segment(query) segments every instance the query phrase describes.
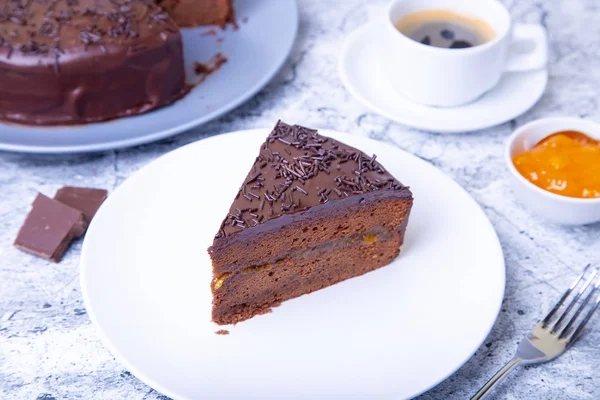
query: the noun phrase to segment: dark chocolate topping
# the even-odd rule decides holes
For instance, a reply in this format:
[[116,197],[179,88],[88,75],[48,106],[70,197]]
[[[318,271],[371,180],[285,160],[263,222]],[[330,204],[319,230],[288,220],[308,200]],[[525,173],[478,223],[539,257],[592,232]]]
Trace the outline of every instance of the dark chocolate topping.
[[158,42],[158,35],[147,35],[148,32],[177,31],[176,27],[167,14],[158,7],[150,0],[3,0],[0,4],[0,41],[3,47],[12,47],[14,52],[33,55],[63,55],[69,50],[80,50],[91,44],[116,44],[135,43],[135,39],[141,36],[153,37],[153,41]]
[[92,50],[89,45],[94,45],[101,51],[100,46],[116,46],[115,51],[129,45],[139,45],[138,37],[144,38],[145,45],[162,42],[160,32],[175,32],[179,30],[167,14],[150,0],[2,0],[0,8],[0,43],[3,47],[1,55],[7,56],[8,50],[12,50],[11,58],[19,55],[36,56],[36,65],[38,56],[58,57],[60,63],[62,58],[83,57],[82,50]]
[[296,125],[291,126],[279,121],[261,148],[253,166],[230,208],[228,216],[223,221],[216,238],[233,235],[245,229],[253,227],[286,214],[292,214],[328,202],[376,191],[397,191],[407,189],[381,166],[376,160],[376,156],[370,157],[357,149],[321,135],[314,130]]
[[185,84],[181,38],[178,28],[168,15],[151,0],[0,0],[0,93],[0,119],[36,124],[79,123],[102,120],[139,113],[174,101],[185,93]]

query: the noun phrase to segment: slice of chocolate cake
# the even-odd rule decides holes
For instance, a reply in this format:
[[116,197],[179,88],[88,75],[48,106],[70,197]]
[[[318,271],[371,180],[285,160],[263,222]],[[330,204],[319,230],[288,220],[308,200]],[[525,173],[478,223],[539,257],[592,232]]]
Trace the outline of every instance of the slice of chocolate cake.
[[218,324],[235,323],[269,311],[271,307],[279,305],[282,301],[321,289],[346,279],[360,275],[388,264],[399,254],[413,201],[411,192],[383,168],[375,159],[350,146],[320,135],[314,130],[278,122],[264,144],[208,251],[212,259],[214,276],[211,286],[213,297],[212,320]]

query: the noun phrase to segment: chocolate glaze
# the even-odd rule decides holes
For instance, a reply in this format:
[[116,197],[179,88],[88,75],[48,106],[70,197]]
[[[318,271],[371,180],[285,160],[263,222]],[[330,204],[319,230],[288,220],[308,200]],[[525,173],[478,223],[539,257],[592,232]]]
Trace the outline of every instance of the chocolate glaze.
[[106,120],[145,112],[171,103],[186,94],[182,41],[178,28],[168,15],[151,0],[5,0],[0,3],[0,105],[0,119],[22,123],[40,125],[75,124]]
[[317,131],[296,125],[292,126],[279,121],[265,142],[261,145],[260,152],[229,210],[229,214],[223,221],[213,244],[214,249],[221,248],[229,243],[229,238],[243,232],[245,236],[272,228],[272,222],[277,221],[276,225],[287,224],[297,219],[310,218],[310,208],[319,205],[342,203],[346,206],[356,203],[361,204],[367,199],[372,200],[388,196],[411,197],[411,192],[382,167],[375,159],[352,147],[318,134]]

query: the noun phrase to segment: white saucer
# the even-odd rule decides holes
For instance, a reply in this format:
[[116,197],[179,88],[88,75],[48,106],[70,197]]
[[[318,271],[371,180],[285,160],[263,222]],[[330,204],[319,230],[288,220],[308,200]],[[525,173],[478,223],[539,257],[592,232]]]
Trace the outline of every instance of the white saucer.
[[243,103],[264,87],[282,66],[291,50],[296,36],[298,24],[298,12],[296,0],[234,0],[234,6],[239,29],[234,30],[229,26],[225,31],[211,27],[188,28],[182,29],[185,62],[188,81],[193,84],[198,78],[193,71],[195,61],[205,62],[220,51],[228,60],[219,70],[211,74],[183,98],[168,106],[140,115],[103,122],[72,126],[42,127],[27,126],[0,122],[0,150],[37,153],[61,153],[101,151],[138,145],[162,139],[198,126],[222,115]]
[[358,100],[376,113],[403,124],[424,130],[449,133],[467,132],[486,128],[503,123],[515,118],[528,110],[542,97],[548,80],[548,71],[544,70],[516,73],[506,73],[498,85],[489,92],[474,102],[460,107],[444,108],[421,105],[414,103],[397,93],[388,83],[382,70],[380,40],[375,24],[367,24],[351,34],[345,42],[339,62],[339,72],[343,83],[349,92]]
[[412,189],[415,200],[400,257],[384,268],[283,303],[271,312],[226,328],[231,332],[227,337],[214,334],[220,328],[210,323],[212,268],[206,250],[249,168],[269,131],[261,129],[215,136],[174,150],[138,171],[114,191],[95,216],[86,235],[81,256],[81,286],[87,312],[107,348],[133,374],[153,388],[174,399],[360,399],[400,400],[414,397],[447,378],[472,356],[492,328],[502,302],[505,282],[504,258],[496,233],[483,211],[464,189],[435,167],[411,154],[381,142],[331,131],[321,132],[378,157],[387,170]]

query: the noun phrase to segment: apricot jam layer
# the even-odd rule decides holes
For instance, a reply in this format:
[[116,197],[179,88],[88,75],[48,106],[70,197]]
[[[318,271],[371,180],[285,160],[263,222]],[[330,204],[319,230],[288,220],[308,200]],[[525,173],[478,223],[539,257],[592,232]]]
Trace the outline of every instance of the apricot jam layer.
[[532,183],[547,191],[565,196],[577,198],[600,198],[600,142],[589,137],[581,132],[571,131],[560,131],[545,138],[528,151],[513,157],[513,162],[519,173]]

